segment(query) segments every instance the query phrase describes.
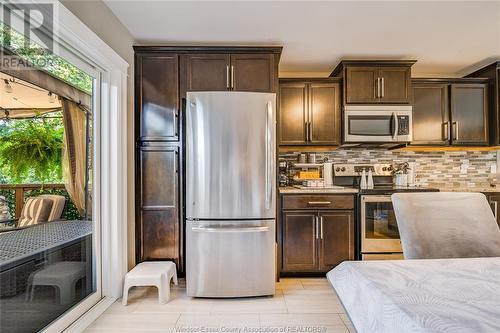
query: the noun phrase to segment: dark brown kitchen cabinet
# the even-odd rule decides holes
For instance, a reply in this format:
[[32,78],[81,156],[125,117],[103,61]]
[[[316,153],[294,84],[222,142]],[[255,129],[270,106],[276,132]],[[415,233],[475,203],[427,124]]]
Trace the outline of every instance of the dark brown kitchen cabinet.
[[140,206],[139,211],[139,223],[136,231],[138,235],[137,241],[140,251],[137,255],[139,261],[146,260],[173,260],[179,265],[179,243],[180,239],[179,224],[179,146],[147,146],[139,148],[139,164],[140,180],[138,189]]
[[191,54],[185,56],[185,64],[186,80],[185,87],[186,91],[224,91],[228,90],[237,91],[262,92],[276,92],[277,78],[277,56],[273,53],[238,53],[232,54],[226,53],[222,54],[218,53],[213,54]]
[[283,214],[283,268],[287,271],[309,271],[318,269],[318,244],[316,236],[317,232],[316,219],[318,214],[309,212],[291,212]]
[[353,212],[327,212],[319,214],[320,239],[319,254],[319,271],[328,271],[345,260],[354,260],[355,255],[354,250],[354,219]]
[[453,144],[464,145],[488,145],[488,105],[487,92],[488,88],[486,84],[451,84],[451,91],[451,136]]
[[341,126],[340,85],[337,81],[325,80],[308,81],[293,79],[284,79],[280,81],[279,110],[279,145],[328,145],[335,146],[340,144]]
[[379,72],[380,82],[379,80],[380,88],[380,103],[402,104],[406,104],[410,103],[411,91],[411,68],[407,66],[403,67],[395,67],[389,66],[387,67],[380,67]]
[[282,195],[281,234],[280,240],[282,251],[282,273],[286,274],[299,273],[318,273],[328,271],[343,261],[348,260],[354,260],[355,256],[354,231],[354,197],[350,195],[304,195]]
[[302,145],[306,144],[307,109],[307,98],[308,86],[304,83],[291,83],[287,84],[280,84],[280,92],[279,96],[280,100],[279,107],[279,140],[281,145]]
[[273,54],[231,54],[231,61],[230,76],[232,79],[231,86],[234,91],[267,92],[276,92],[276,86],[277,68],[274,63],[275,57]]
[[496,61],[466,76],[468,78],[486,78],[488,86],[488,112],[489,134],[489,144],[493,146],[500,146],[500,61]]
[[412,144],[417,145],[446,145],[450,144],[450,134],[448,91],[448,84],[418,83],[413,83],[413,137]]
[[140,140],[158,140],[177,141],[179,137],[179,79],[178,54],[156,54],[154,55],[139,55],[136,59],[136,87],[138,106],[138,110],[139,136]]
[[348,60],[340,63],[329,76],[343,78],[344,92],[344,100],[345,104],[409,104],[411,101],[411,66],[416,62],[412,60],[393,61],[385,60]]
[[378,86],[379,68],[377,67],[348,67],[346,71],[345,85],[346,93],[346,98],[345,100],[346,104],[357,103],[379,103],[379,97]]
[[412,145],[431,145],[444,146],[448,145],[463,146],[477,146],[488,145],[489,141],[488,130],[488,97],[487,86],[482,79],[413,79],[413,138]]
[[187,78],[187,91],[222,91],[229,90],[230,86],[230,54],[192,54],[186,56]]

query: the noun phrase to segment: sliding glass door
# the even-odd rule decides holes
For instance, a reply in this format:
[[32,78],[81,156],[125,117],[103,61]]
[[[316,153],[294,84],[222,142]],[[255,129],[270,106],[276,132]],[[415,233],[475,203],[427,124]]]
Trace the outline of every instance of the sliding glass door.
[[[99,70],[75,55],[71,50],[63,50],[56,54],[42,48],[34,52],[25,47],[25,37],[12,27],[0,22],[2,40],[0,76],[2,85],[0,96],[0,333],[62,330],[101,299],[101,239],[99,158],[100,126],[99,120],[101,80]],[[29,67],[17,68],[11,66],[15,61],[28,63]],[[41,58],[46,67],[35,65],[42,63]]]

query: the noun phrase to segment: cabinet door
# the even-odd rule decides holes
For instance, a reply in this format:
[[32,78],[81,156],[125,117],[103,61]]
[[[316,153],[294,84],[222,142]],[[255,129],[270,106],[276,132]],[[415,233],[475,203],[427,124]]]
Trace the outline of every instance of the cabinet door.
[[316,84],[310,84],[309,93],[310,136],[310,144],[317,145],[340,145],[341,136],[341,130],[340,97],[340,86],[336,83],[320,83]]
[[186,57],[186,70],[187,80],[186,87],[187,91],[220,91],[229,90],[230,86],[230,56],[227,54],[191,54]]
[[450,138],[449,110],[448,103],[448,85],[444,84],[413,84],[413,139],[412,144],[421,145],[448,145]]
[[306,134],[307,108],[307,85],[304,83],[295,83],[291,84],[280,84],[279,105],[279,145],[306,145]]
[[346,99],[346,103],[360,104],[373,103],[379,103],[379,99],[377,93],[377,81],[379,73],[379,67],[362,67],[364,66],[357,67],[353,66],[346,69],[346,90],[345,95]]
[[320,222],[320,236],[319,265],[321,271],[328,271],[345,260],[354,260],[354,251],[355,247],[354,242],[354,219],[353,212],[327,212],[319,214]]
[[276,83],[277,75],[274,63],[274,54],[231,54],[231,66],[232,90],[239,91],[262,92],[276,92]]
[[317,248],[318,244],[317,223],[317,214],[309,212],[287,212],[283,214],[283,270],[291,272],[306,271],[316,271],[318,268],[318,257]]
[[410,83],[411,77],[411,69],[408,67],[380,67],[379,74],[381,87],[380,96],[380,103],[389,103],[408,104],[410,100],[411,87]]
[[451,84],[451,107],[452,137],[452,144],[461,145],[488,145],[488,122],[487,117],[488,111],[487,100],[487,84]]
[[500,228],[500,212],[499,208],[500,202],[500,194],[489,194],[491,195],[487,195],[489,201],[492,208],[492,210],[499,226]]
[[140,244],[138,251],[139,261],[148,260],[175,260],[179,265],[179,185],[178,168],[179,164],[178,147],[140,147],[139,156],[140,178],[140,213],[138,231]]
[[179,82],[178,55],[174,54],[167,55],[142,55],[138,56],[137,61],[138,68],[137,79],[139,94],[139,110],[138,115],[140,140],[161,140],[174,141],[178,140],[179,126],[178,116],[179,112]]

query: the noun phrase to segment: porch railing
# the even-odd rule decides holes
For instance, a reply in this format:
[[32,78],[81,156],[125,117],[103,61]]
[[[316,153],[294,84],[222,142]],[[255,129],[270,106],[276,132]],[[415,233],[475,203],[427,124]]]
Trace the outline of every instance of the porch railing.
[[60,189],[65,189],[64,184],[0,184],[0,190],[10,191],[14,191],[15,211],[15,219],[19,218],[24,205],[25,196],[25,192],[43,189],[43,190]]

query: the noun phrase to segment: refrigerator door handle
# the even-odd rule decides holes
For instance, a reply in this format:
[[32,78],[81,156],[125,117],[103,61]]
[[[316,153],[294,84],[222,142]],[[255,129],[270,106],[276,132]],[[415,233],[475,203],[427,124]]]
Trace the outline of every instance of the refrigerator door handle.
[[234,227],[230,228],[222,227],[192,227],[192,231],[195,232],[216,233],[246,233],[265,232],[269,231],[269,227],[265,226],[260,226],[262,227],[248,227],[240,228]]
[[269,211],[272,199],[272,183],[273,157],[272,159],[273,154],[272,149],[273,149],[272,140],[272,111],[273,113],[272,106],[272,102],[268,100],[267,104],[266,117],[266,156],[265,161],[266,165],[265,176],[266,177],[265,182],[266,197],[265,202],[265,209]]

